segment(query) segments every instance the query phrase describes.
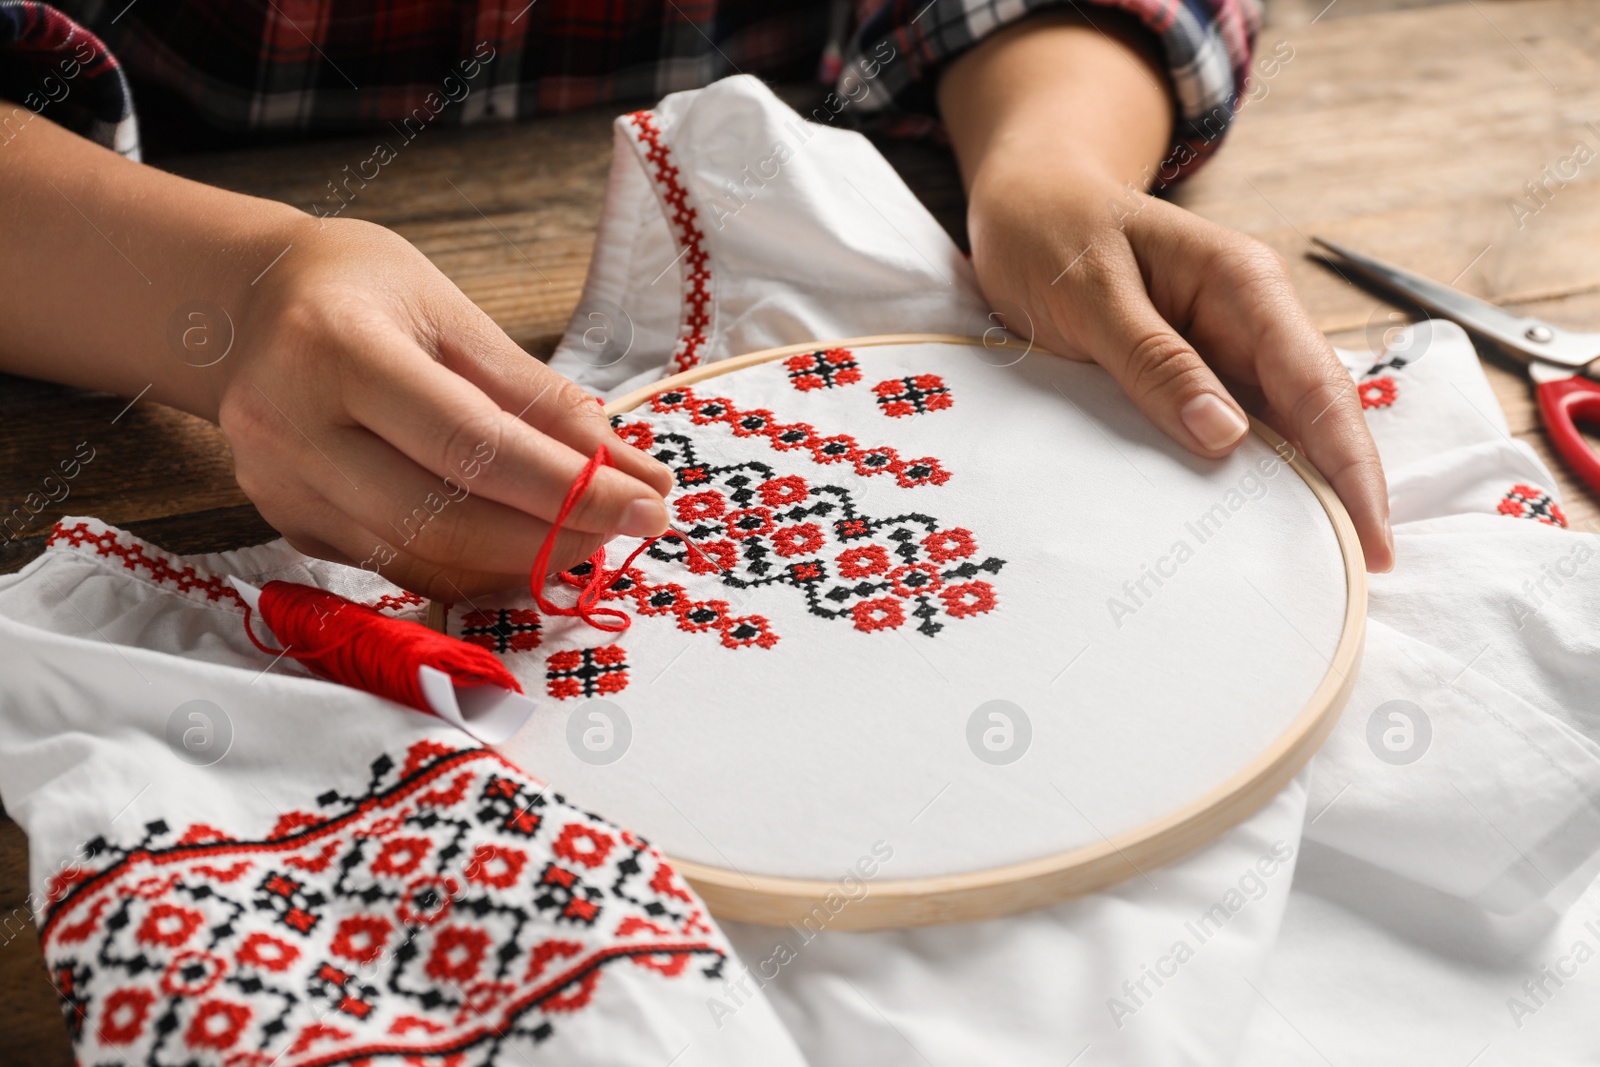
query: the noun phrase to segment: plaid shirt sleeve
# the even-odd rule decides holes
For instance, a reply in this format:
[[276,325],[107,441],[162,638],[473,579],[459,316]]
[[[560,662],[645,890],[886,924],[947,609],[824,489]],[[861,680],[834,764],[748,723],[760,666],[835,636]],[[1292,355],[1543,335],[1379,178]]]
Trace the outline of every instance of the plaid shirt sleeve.
[[0,147],[19,135],[36,115],[43,115],[129,157],[138,158],[138,137],[128,84],[123,72],[100,39],[51,6],[29,0],[0,0],[0,100],[10,100],[26,109],[0,107]]
[[1158,177],[1168,181],[1196,166],[1215,148],[1240,99],[1259,16],[1255,0],[858,0],[694,0],[544,0],[447,0],[402,5],[388,0],[298,0],[292,20],[279,4],[183,0],[54,0],[0,0],[0,95],[24,106],[0,112],[0,145],[35,114],[42,114],[131,156],[140,152],[132,93],[137,91],[151,135],[183,127],[170,143],[189,148],[266,133],[386,131],[408,142],[427,126],[508,120],[602,103],[651,99],[738,72],[795,81],[820,73],[834,91],[810,116],[912,132],[934,126],[933,85],[942,64],[1004,26],[1051,7],[1121,9],[1139,18],[1161,44],[1180,113],[1172,156]]
[[942,65],[996,31],[1044,10],[1072,10],[1093,22],[1095,9],[1115,9],[1138,18],[1160,44],[1178,111],[1171,150],[1155,171],[1156,185],[1168,185],[1195,170],[1217,148],[1244,96],[1254,42],[1261,20],[1259,0],[1097,0],[1091,3],[1053,0],[867,0],[861,24],[833,70],[824,65],[825,78],[836,85],[826,109],[854,112],[854,120],[909,132],[934,126],[934,74]]

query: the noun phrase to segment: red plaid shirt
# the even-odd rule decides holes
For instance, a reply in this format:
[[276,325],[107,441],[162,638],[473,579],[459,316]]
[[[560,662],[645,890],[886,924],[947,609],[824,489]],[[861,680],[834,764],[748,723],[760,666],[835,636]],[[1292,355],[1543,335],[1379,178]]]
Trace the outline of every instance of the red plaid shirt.
[[[0,0],[0,94],[132,156],[140,153],[136,109],[151,140],[165,147],[195,147],[306,132],[355,132],[409,121],[450,125],[513,119],[620,100],[649,100],[741,71],[780,81],[821,77],[834,91],[812,117],[823,122],[928,124],[933,110],[932,76],[943,63],[991,33],[1037,10],[1058,6],[1119,8],[1141,19],[1161,45],[1179,109],[1173,159],[1186,171],[1212,151],[1241,101],[1259,12],[1255,0],[1013,0],[667,0],[58,0],[53,6],[26,0]],[[15,109],[0,121],[0,144],[16,134],[27,115]]]

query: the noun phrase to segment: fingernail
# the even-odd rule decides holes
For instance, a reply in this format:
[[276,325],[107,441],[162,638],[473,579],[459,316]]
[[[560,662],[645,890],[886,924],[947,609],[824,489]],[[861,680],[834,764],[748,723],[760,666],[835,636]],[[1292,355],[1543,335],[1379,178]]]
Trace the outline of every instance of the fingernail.
[[616,529],[617,533],[624,536],[643,537],[653,536],[664,531],[667,525],[667,518],[664,506],[658,501],[654,502],[643,499],[635,499],[626,506]]
[[1389,519],[1385,518],[1383,526],[1384,538],[1389,551],[1390,564],[1383,569],[1383,574],[1392,571],[1397,560],[1393,530]]
[[1214,394],[1202,393],[1185,404],[1181,410],[1180,416],[1185,426],[1206,449],[1213,451],[1228,447],[1238,441],[1248,431],[1248,422],[1231,407]]

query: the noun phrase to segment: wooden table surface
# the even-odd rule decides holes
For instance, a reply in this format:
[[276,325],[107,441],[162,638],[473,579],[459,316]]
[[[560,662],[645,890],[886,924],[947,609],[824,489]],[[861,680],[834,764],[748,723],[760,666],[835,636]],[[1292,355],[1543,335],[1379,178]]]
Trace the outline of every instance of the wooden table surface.
[[[1306,259],[1312,233],[1350,244],[1514,308],[1579,329],[1600,330],[1600,157],[1538,205],[1524,187],[1585,143],[1600,156],[1600,26],[1589,0],[1482,1],[1436,6],[1425,0],[1278,0],[1257,49],[1259,87],[1219,157],[1176,195],[1183,206],[1270,242],[1290,259],[1298,289],[1320,327],[1342,346],[1365,347],[1389,326],[1394,309]],[[548,357],[578,299],[603,198],[616,108],[494,129],[428,131],[361,193],[346,213],[389,226],[412,241],[531,354]],[[90,513],[177,552],[216,551],[274,537],[232,480],[229,451],[214,426],[159,406],[0,376],[0,501],[9,513],[60,459],[86,440],[96,451],[64,501],[37,514],[0,549],[0,570],[13,570],[38,554],[57,517]],[[14,823],[0,817],[0,1042],[7,1064],[69,1064],[71,1056],[26,913],[26,842]],[[192,178],[309,208],[342,166],[367,155],[367,138],[160,161],[163,167]],[[1572,524],[1600,530],[1600,497],[1568,478],[1539,427],[1530,389],[1514,363],[1490,355],[1484,363],[1514,435],[1537,450],[1553,469]],[[949,156],[927,144],[889,143],[880,146],[924,202],[964,245],[961,191]],[[1510,206],[1518,201],[1540,210],[1519,220]],[[1263,61],[1281,57],[1270,76]]]

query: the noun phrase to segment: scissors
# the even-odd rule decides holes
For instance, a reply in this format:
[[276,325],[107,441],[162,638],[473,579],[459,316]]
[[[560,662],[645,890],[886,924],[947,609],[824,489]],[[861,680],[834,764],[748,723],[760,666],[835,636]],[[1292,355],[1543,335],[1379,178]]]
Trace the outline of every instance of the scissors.
[[1311,240],[1334,255],[1329,262],[1399,294],[1411,302],[1498,343],[1507,352],[1525,365],[1534,384],[1542,420],[1557,450],[1576,473],[1594,490],[1600,493],[1600,457],[1579,432],[1577,421],[1600,425],[1600,333],[1573,332],[1535,318],[1518,316],[1453,288],[1315,236]]

